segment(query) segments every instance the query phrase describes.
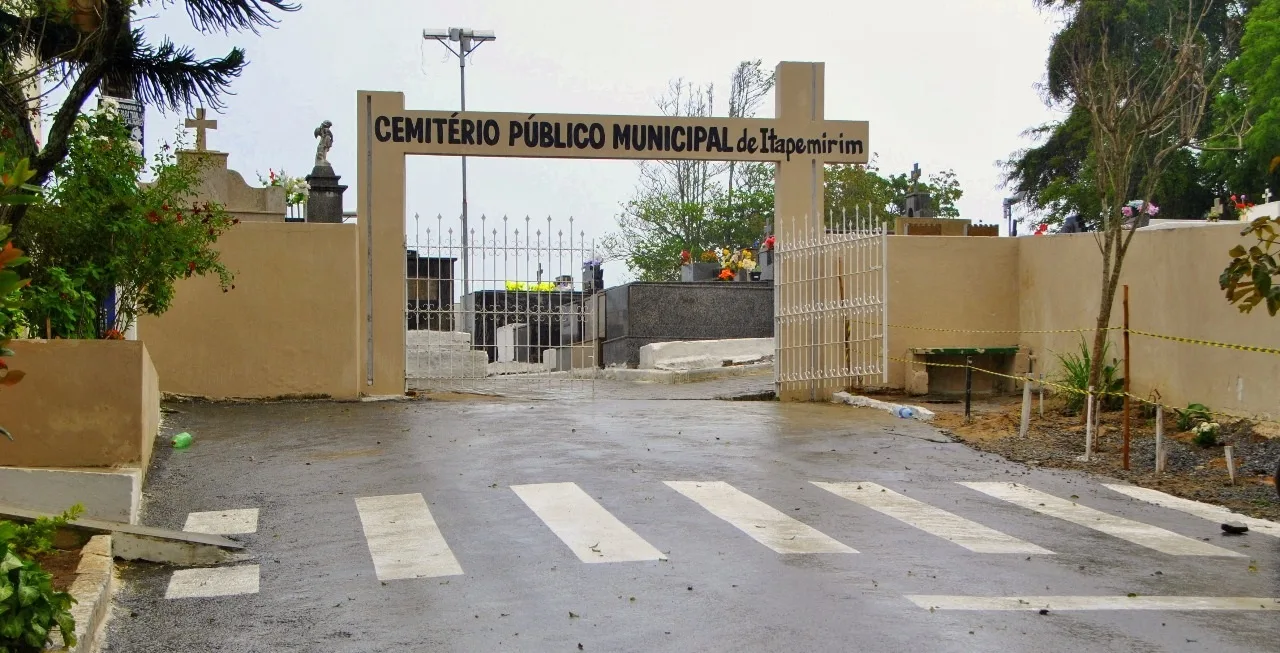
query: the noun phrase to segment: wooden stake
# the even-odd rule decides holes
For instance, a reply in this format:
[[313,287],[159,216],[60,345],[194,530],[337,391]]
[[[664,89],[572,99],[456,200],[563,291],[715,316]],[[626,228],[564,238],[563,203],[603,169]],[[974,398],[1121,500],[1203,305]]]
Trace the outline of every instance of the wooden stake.
[[1236,480],[1236,472],[1232,446],[1225,446],[1224,451],[1231,484],[1235,486]]
[[1044,373],[1040,371],[1038,389],[1039,397],[1039,415],[1040,419],[1044,419]]
[[1130,388],[1129,302],[1129,287],[1126,283],[1124,287],[1123,300],[1123,338],[1124,360],[1124,386],[1122,440],[1122,462],[1124,470],[1130,470],[1130,442],[1131,438],[1130,423],[1131,400],[1129,396]]
[[1089,386],[1086,401],[1086,442],[1085,461],[1089,460],[1093,452],[1094,446],[1094,405],[1093,386]]
[[1025,439],[1028,435],[1031,415],[1032,395],[1032,387],[1033,381],[1031,375],[1026,376],[1024,382],[1023,396],[1019,436]]
[[966,357],[965,384],[965,423],[971,422],[971,403],[972,381],[972,357]]
[[1164,445],[1163,410],[1163,405],[1156,405],[1155,438],[1155,468],[1157,473],[1163,473],[1165,469],[1166,459]]
[[46,340],[51,340],[51,319],[47,315],[46,320]]

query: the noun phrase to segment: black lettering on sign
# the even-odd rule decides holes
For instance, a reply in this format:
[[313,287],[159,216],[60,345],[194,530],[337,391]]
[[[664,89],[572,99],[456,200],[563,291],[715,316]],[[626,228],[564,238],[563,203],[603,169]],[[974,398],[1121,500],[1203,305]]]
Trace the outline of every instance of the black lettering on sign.
[[552,123],[539,121],[538,123],[539,137],[538,145],[543,148],[553,148],[555,144],[555,135]]
[[539,140],[538,122],[526,121],[524,124],[524,142],[526,147],[531,148],[537,147]]
[[649,145],[648,149],[651,151],[666,151],[668,139],[670,134],[670,126],[665,127],[654,125],[647,126]]
[[770,132],[769,128],[760,128],[761,135],[760,139],[761,143],[761,153],[770,153],[773,151],[771,147]]
[[825,154],[826,152],[820,139],[808,139],[806,142],[806,148],[810,153],[821,154]]
[[634,136],[633,144],[636,151],[643,151],[648,144],[647,131],[643,125],[637,125],[628,126]]
[[475,125],[472,121],[463,119],[461,122],[461,140],[463,145],[475,145]]
[[401,143],[405,142],[404,135],[404,117],[400,116],[392,117],[392,140],[397,143]]
[[706,143],[708,139],[708,129],[704,126],[696,126],[691,128],[692,136],[691,141],[692,141],[690,149],[693,151],[701,151],[702,144]]
[[632,125],[614,124],[612,141],[614,150],[628,150],[632,149]]
[[391,121],[386,115],[376,117],[374,122],[375,128],[375,137],[380,142],[386,142],[392,139],[392,135],[389,130]]
[[500,127],[496,120],[489,119],[485,121],[483,125],[482,137],[484,144],[491,146],[495,145],[499,142],[500,136]]
[[456,118],[450,118],[448,121],[448,142],[451,144],[461,144],[459,120]]
[[671,150],[677,152],[685,151],[687,143],[686,137],[686,127],[677,125],[671,129]]
[[743,130],[742,136],[738,138],[735,146],[737,152],[743,152],[748,151],[749,142],[747,134],[748,132],[745,127]]
[[843,143],[843,149],[849,154],[864,154],[864,146],[862,140],[845,140]]
[[606,143],[605,134],[605,129],[603,123],[591,123],[588,134],[589,138],[589,143],[592,148],[598,150],[604,148]]
[[571,146],[576,149],[585,149],[589,144],[587,133],[589,132],[589,125],[582,123],[578,123],[573,125],[570,141]]
[[448,122],[448,120],[443,118],[436,118],[431,121],[436,127],[436,142],[442,144],[446,142],[444,131],[445,126]]
[[509,124],[509,146],[515,146],[517,140],[523,136],[524,132],[524,128],[521,122],[512,120]]
[[[564,149],[568,147],[568,143],[562,140],[561,135],[561,124],[556,122],[554,126],[555,142],[555,147],[559,149]],[[565,125],[567,131],[571,127],[572,123]]]
[[750,137],[748,143],[748,152],[753,153],[757,151],[758,147],[757,138],[755,137]]
[[424,142],[423,118],[408,118],[405,122],[406,133],[405,134],[407,141],[415,141],[420,143]]

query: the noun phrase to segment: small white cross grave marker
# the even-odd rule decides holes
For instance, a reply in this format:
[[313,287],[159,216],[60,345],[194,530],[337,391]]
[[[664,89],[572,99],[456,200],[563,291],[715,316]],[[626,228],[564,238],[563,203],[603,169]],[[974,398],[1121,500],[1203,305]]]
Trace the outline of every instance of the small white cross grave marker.
[[185,122],[185,128],[196,128],[196,138],[195,147],[196,151],[207,151],[207,134],[206,130],[211,129],[216,130],[218,125],[216,120],[206,120],[206,110],[203,108],[198,108],[195,113],[195,118],[188,118]]
[[1267,187],[1263,195],[1264,203],[1270,203],[1273,196],[1271,189]]
[[1221,198],[1215,198],[1214,202],[1208,214],[1210,219],[1215,219],[1219,217],[1223,214],[1224,207]]

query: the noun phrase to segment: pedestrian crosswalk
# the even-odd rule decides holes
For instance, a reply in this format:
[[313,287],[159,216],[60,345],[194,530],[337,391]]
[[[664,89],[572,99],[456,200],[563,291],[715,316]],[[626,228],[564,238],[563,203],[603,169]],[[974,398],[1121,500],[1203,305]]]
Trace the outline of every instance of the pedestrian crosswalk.
[[[1241,553],[1166,528],[1109,512],[1130,498],[1144,502],[1132,513],[1153,520],[1152,511],[1167,509],[1207,519],[1244,521],[1255,531],[1280,537],[1280,524],[1236,515],[1216,506],[1189,501],[1149,489],[1111,484],[1103,486],[1116,494],[1110,502],[1086,507],[1075,494],[1067,498],[1022,484],[1007,482],[962,482],[937,484],[922,494],[914,484],[887,485],[866,481],[812,481],[810,486],[824,490],[809,497],[826,511],[818,522],[793,508],[771,505],[766,495],[747,491],[721,480],[676,480],[653,484],[645,493],[673,491],[672,510],[681,510],[680,523],[705,517],[744,547],[760,546],[783,556],[820,554],[859,555],[858,546],[884,551],[865,539],[871,532],[888,529],[901,542],[902,533],[918,532],[973,553],[990,555],[1053,556],[1072,549],[1069,535],[1060,536],[1056,544],[1025,537],[1026,532],[1045,534],[1044,529],[1020,529],[1018,538],[994,527],[1026,520],[1072,524],[1059,530],[1070,534],[1079,526],[1115,539],[1117,546],[1169,556],[1240,558]],[[669,541],[674,537],[697,537],[644,523],[640,533],[605,506],[620,506],[639,493],[632,490],[594,497],[576,483],[569,481],[508,486],[514,496],[508,509],[528,510],[546,540],[553,534],[580,562],[598,564],[638,564],[667,560],[671,549],[689,550],[690,541]],[[356,497],[353,505],[364,539],[349,546],[363,548],[366,562],[380,582],[466,575],[445,528],[438,524],[423,493]],[[165,597],[183,600],[258,593],[259,569],[255,563],[174,571]],[[196,533],[255,534],[259,515],[255,507],[188,514],[185,529]],[[1018,597],[970,597],[920,596],[917,604],[940,609],[1018,609]],[[1092,609],[1091,605],[1112,605],[1107,597],[1056,597],[1060,609]],[[1154,597],[1148,602],[1120,602],[1130,609],[1153,609],[1178,602],[1174,598],[1162,603]],[[944,509],[924,499],[941,496],[968,507]],[[1007,508],[991,510],[993,498]],[[977,521],[950,511],[976,515]],[[1185,518],[1174,522],[1187,531]]]

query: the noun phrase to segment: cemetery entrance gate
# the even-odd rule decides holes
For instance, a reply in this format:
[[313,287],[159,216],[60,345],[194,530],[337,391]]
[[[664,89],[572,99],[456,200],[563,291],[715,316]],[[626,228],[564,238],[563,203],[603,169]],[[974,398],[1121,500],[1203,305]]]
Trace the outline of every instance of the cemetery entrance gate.
[[[410,155],[490,156],[531,158],[684,159],[775,162],[775,231],[783,249],[789,234],[814,233],[823,230],[823,168],[826,163],[867,163],[869,124],[863,121],[827,121],[824,116],[824,63],[781,62],[776,68],[775,119],[649,116],[624,116],[407,110],[402,92],[357,92],[357,209],[360,239],[360,371],[365,396],[399,396],[406,390],[406,308],[409,304],[406,259],[405,156]],[[794,344],[778,347],[777,370],[802,369],[812,358],[806,348],[822,344],[816,340],[805,341],[792,330],[806,328],[804,321],[778,321],[777,342]],[[805,293],[776,292],[776,302],[801,302],[779,307],[775,315],[791,315],[797,311],[815,315],[833,306],[825,293],[839,292],[832,284],[813,284]],[[780,376],[779,392],[783,399],[822,398],[812,391],[791,386]],[[779,288],[795,282],[788,272],[781,264],[777,272]],[[484,306],[485,297],[472,294],[460,304]],[[468,260],[468,278],[477,262]],[[584,306],[578,313],[587,316],[592,310]]]

